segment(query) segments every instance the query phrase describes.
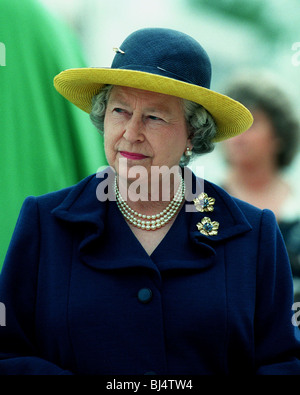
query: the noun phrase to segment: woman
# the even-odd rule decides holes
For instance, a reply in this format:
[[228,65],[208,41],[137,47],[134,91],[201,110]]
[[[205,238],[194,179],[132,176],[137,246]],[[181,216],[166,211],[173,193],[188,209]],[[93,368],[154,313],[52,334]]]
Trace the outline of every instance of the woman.
[[191,156],[211,150],[213,142],[224,140],[246,130],[251,125],[252,117],[246,108],[231,99],[210,90],[210,61],[204,49],[189,36],[172,29],[141,29],[130,35],[117,50],[111,69],[75,69],[62,72],[55,80],[55,86],[66,98],[91,115],[92,120],[104,128],[105,151],[110,168],[87,178],[74,187],[37,198],[27,198],[21,212],[1,276],[0,297],[7,310],[7,324],[0,332],[0,371],[4,374],[208,374],[299,374],[299,334],[292,322],[292,282],[286,252],[273,214],[269,210],[262,211],[231,197],[219,187],[199,179],[180,167],[180,163],[187,163]]
[[227,92],[231,97],[247,106],[252,112],[254,122],[248,131],[239,136],[224,142],[223,146],[225,155],[229,168],[224,184],[225,189],[232,195],[248,202],[262,209],[267,208],[271,209],[275,214],[284,238],[289,255],[294,281],[295,301],[300,301],[300,212],[299,197],[293,186],[288,183],[283,172],[290,166],[299,150],[299,121],[294,113],[292,105],[285,92],[266,75],[257,73],[253,75],[248,75],[237,79],[231,85]]

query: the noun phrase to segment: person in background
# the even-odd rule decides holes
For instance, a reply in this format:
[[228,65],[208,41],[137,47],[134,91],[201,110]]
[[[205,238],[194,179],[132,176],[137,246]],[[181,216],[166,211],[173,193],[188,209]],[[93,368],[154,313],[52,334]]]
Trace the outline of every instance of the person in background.
[[48,13],[37,0],[0,0],[0,41],[4,50],[2,56],[3,65],[0,69],[0,163],[1,170],[0,183],[0,271],[22,203],[26,196],[43,194],[58,189],[72,185],[106,163],[102,141],[95,135],[93,126],[86,123],[84,114],[75,107],[58,96],[53,86],[53,78],[62,68],[75,67],[84,67],[86,64],[79,41],[69,27]]
[[251,126],[253,119],[249,110],[239,103],[210,89],[211,63],[206,51],[194,38],[175,30],[160,28],[146,28],[134,32],[117,48],[111,68],[75,68],[63,71],[54,78],[54,85],[61,95],[90,115],[91,121],[104,133],[104,148],[109,167],[89,176],[74,186],[38,197],[29,197],[24,202],[0,277],[0,299],[7,310],[7,325],[0,328],[0,374],[144,375],[217,375],[300,374],[300,333],[294,324],[292,280],[287,254],[274,214],[269,210],[262,210],[232,197],[221,188],[195,176],[186,166],[192,158],[212,151],[214,144],[242,133]]
[[223,149],[228,166],[228,171],[222,185],[229,193],[262,209],[267,208],[272,210],[275,214],[285,241],[289,255],[294,281],[294,293],[295,301],[300,301],[300,199],[296,188],[287,181],[283,172],[290,166],[299,150],[299,120],[294,109],[293,104],[284,90],[275,83],[272,78],[264,73],[246,74],[238,78],[227,88],[226,92],[229,96],[242,103],[250,109],[254,118],[253,125],[243,134],[224,142]]

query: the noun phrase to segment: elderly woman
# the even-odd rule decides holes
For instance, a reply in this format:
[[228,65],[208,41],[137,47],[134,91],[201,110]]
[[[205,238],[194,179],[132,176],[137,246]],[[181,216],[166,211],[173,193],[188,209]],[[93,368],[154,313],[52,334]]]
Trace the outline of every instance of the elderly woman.
[[110,167],[70,188],[36,198],[30,197],[24,203],[1,275],[0,299],[6,307],[7,326],[0,328],[0,372],[4,374],[99,374],[300,374],[299,334],[292,308],[293,298],[291,274],[286,251],[273,214],[267,210],[262,211],[232,197],[219,187],[195,177],[183,167],[193,155],[211,151],[213,142],[221,141],[247,130],[252,122],[252,116],[242,104],[210,90],[210,64],[208,56],[199,43],[184,34],[170,29],[141,29],[130,35],[117,51],[111,68],[75,69],[64,71],[55,78],[56,89],[70,101],[91,115],[92,120],[104,131],[105,151]]
[[267,208],[274,212],[285,241],[290,260],[294,282],[294,295],[296,301],[300,301],[300,215],[299,194],[291,184],[285,179],[284,172],[293,161],[299,150],[299,120],[294,112],[293,105],[284,91],[269,76],[262,73],[249,73],[236,79],[230,86],[227,91],[230,96],[242,103],[250,109],[254,118],[253,124],[248,131],[234,138],[225,141],[223,145],[225,155],[228,166],[228,171],[223,186],[229,193],[238,198],[246,201],[262,209]]

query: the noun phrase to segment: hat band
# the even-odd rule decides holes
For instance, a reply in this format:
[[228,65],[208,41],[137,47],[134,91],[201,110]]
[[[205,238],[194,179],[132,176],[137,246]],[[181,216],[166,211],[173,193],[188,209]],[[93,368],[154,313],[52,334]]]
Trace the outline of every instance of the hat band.
[[127,65],[116,68],[116,69],[120,69],[138,71],[145,72],[162,76],[174,79],[191,84],[201,86],[206,88],[210,88],[210,83],[205,82],[201,84],[197,83],[196,82],[183,77],[183,76],[177,74],[158,66],[155,67],[142,65],[130,64],[131,65]]

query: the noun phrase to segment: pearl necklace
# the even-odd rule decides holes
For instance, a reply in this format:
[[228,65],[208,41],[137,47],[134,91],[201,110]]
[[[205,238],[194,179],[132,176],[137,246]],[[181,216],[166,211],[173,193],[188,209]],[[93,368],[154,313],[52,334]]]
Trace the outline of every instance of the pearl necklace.
[[115,180],[115,188],[116,202],[119,209],[122,214],[127,221],[134,226],[140,229],[150,231],[159,229],[168,223],[177,213],[183,201],[185,194],[185,184],[183,179],[181,176],[181,181],[176,193],[172,200],[169,204],[164,210],[157,214],[153,215],[146,215],[139,213],[131,208],[129,206],[122,197],[118,188],[116,177]]

